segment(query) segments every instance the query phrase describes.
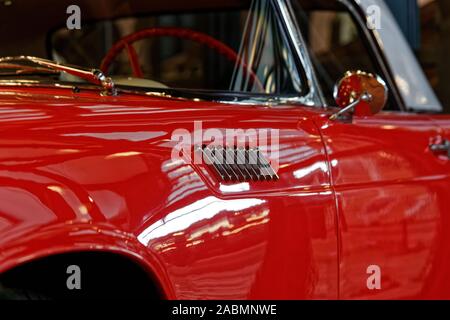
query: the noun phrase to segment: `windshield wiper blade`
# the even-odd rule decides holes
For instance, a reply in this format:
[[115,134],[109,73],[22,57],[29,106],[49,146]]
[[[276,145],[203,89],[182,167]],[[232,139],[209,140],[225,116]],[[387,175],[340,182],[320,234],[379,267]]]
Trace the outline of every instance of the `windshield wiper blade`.
[[[60,72],[64,72],[82,79],[93,84],[101,86],[104,90],[101,94],[108,95],[116,95],[117,93],[114,83],[111,78],[106,76],[101,70],[97,69],[92,69],[76,66],[65,64],[58,63],[53,61],[41,58],[30,56],[15,56],[11,57],[0,57],[0,64],[5,63],[10,63],[10,66],[13,62],[17,63],[15,64],[23,62],[33,63],[42,67],[50,71]],[[21,65],[25,68],[30,68],[30,66],[26,65]]]

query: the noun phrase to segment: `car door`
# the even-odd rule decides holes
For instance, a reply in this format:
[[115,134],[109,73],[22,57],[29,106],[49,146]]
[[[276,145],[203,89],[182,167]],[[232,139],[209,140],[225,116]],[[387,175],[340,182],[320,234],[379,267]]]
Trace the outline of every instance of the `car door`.
[[[317,120],[326,148],[331,170],[331,177],[339,213],[340,271],[340,299],[389,299],[441,297],[450,297],[447,277],[445,273],[448,256],[446,231],[450,226],[448,219],[449,177],[449,162],[430,148],[434,144],[439,144],[442,132],[430,116],[403,112],[397,89],[389,77],[384,76],[391,90],[384,113],[369,117],[353,117],[352,121],[330,121],[329,116],[338,109],[332,108]],[[385,75],[387,69],[377,56],[373,44],[367,36],[365,21],[357,18],[348,1],[315,2],[306,0],[298,0],[293,2],[300,28],[307,43],[325,99],[329,105],[334,105],[333,85],[346,71],[359,70]]]
[[[389,113],[385,112],[369,118],[355,117],[352,123],[330,122],[323,123],[321,131],[327,148],[334,188],[338,203],[340,239],[340,297],[345,299],[350,298],[368,298],[391,299],[437,297],[449,297],[448,282],[436,283],[435,278],[439,272],[444,272],[445,262],[449,256],[446,248],[447,232],[450,225],[447,217],[448,211],[449,168],[448,161],[440,159],[429,149],[430,141],[439,136],[439,132],[433,123],[427,116]],[[380,287],[372,276],[379,277]]]
[[434,297],[445,298],[449,297],[447,288],[450,281],[450,275],[448,271],[450,268],[450,250],[448,232],[450,216],[449,217],[450,209],[449,201],[450,197],[450,155],[449,151],[450,147],[450,115],[445,114],[439,115],[431,115],[432,120],[439,126],[439,134],[438,138],[433,140],[431,144],[436,159],[445,169],[444,175],[447,182],[441,191],[444,195],[442,205],[444,209],[441,215],[439,238],[436,245],[436,253],[434,257],[430,272],[428,287],[429,293],[435,293]]

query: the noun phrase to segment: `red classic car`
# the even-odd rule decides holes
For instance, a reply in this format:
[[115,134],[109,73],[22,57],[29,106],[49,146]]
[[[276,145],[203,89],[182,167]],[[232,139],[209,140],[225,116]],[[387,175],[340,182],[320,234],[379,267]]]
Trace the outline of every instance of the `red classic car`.
[[443,109],[383,0],[349,0],[105,1],[10,1],[1,2],[0,95],[0,297],[10,298],[299,299],[417,299],[450,298],[450,117],[440,113]]

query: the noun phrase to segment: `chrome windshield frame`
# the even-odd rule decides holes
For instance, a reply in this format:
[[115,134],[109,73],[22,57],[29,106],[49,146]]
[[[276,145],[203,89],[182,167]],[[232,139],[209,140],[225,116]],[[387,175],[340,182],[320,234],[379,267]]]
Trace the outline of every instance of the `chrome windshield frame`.
[[301,65],[300,66],[304,72],[308,82],[308,93],[298,101],[304,100],[309,101],[310,105],[326,107],[326,101],[320,86],[318,80],[306,43],[303,38],[302,34],[297,22],[290,0],[274,0],[274,4],[279,11],[288,37],[293,47]]

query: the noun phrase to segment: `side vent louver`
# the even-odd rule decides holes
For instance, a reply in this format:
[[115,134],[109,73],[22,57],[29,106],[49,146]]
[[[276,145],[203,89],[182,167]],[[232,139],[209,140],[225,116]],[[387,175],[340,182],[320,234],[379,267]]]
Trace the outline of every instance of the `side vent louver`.
[[203,158],[209,166],[212,166],[221,179],[225,181],[247,181],[251,180],[258,181],[269,181],[280,179],[264,156],[258,149],[230,147],[214,146],[202,146],[201,150],[203,154]]

